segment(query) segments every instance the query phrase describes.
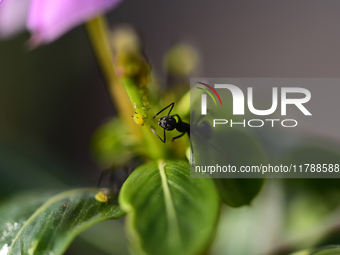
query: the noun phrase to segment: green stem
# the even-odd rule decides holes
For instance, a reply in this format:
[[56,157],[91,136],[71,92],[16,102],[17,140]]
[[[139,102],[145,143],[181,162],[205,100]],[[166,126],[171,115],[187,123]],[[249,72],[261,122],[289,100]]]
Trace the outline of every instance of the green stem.
[[108,88],[112,101],[117,109],[120,116],[123,120],[125,124],[133,135],[137,137],[141,137],[140,129],[136,125],[131,117],[131,112],[134,112],[128,96],[127,95],[123,85],[117,76],[114,68],[112,51],[109,42],[108,27],[104,18],[100,16],[86,23],[86,28],[95,53],[95,55],[100,66],[107,83]]
[[[106,79],[112,100],[118,110],[119,115],[123,119],[125,124],[133,135],[142,142],[143,148],[147,148],[148,153],[151,158],[156,159],[165,156],[165,146],[152,134],[151,129],[150,120],[152,117],[148,107],[147,109],[146,116],[146,123],[143,127],[137,126],[131,117],[135,112],[134,105],[135,101],[139,102],[143,100],[138,93],[140,86],[134,82],[126,84],[126,80],[117,77],[113,61],[114,57],[110,45],[108,27],[104,18],[100,16],[86,23],[86,26],[94,51],[103,73]],[[123,85],[122,80],[125,80]]]

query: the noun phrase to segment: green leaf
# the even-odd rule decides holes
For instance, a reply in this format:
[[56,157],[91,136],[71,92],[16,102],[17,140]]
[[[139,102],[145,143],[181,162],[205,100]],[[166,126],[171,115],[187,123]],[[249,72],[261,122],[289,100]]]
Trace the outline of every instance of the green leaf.
[[132,148],[136,147],[136,139],[127,131],[129,131],[122,120],[118,118],[112,118],[97,129],[93,135],[91,143],[91,148],[92,154],[97,163],[101,165],[105,169],[113,166],[114,165],[123,165],[130,161],[135,155]]
[[[214,165],[217,161],[219,165],[234,166],[238,169],[242,166],[258,166],[267,162],[266,156],[262,147],[259,141],[252,133],[237,129],[229,129],[225,130],[219,130],[219,132],[224,132],[218,134],[213,142],[213,143],[222,152],[216,153],[212,150],[207,151],[205,147],[201,148],[206,151],[205,155],[211,157],[205,162],[211,161],[210,165]],[[222,200],[226,204],[233,207],[237,207],[245,205],[249,205],[259,192],[265,179],[259,178],[254,178],[250,179],[242,178],[222,178],[220,179],[213,179],[216,185]]]
[[[193,146],[195,166],[235,166],[237,170],[242,166],[260,166],[268,163],[267,155],[264,149],[263,142],[259,139],[257,134],[254,129],[241,127],[228,128],[227,125],[217,125],[213,127],[213,120],[221,118],[222,114],[227,118],[232,117],[231,108],[232,110],[232,102],[227,98],[221,100],[227,104],[217,112],[212,111],[206,115],[200,115],[201,101],[201,93],[197,89],[191,91],[190,103],[191,113],[190,119],[191,125],[191,141]],[[234,175],[227,173],[215,173],[213,175],[215,183],[223,203],[233,207],[237,207],[245,205],[249,205],[259,192],[263,184],[264,180],[260,174],[254,173],[248,173],[241,176],[238,172],[236,175],[243,178],[233,178]],[[205,122],[205,127],[201,125]],[[195,175],[195,170],[191,172]],[[251,178],[255,176],[260,178]],[[230,103],[230,107],[226,106]]]
[[120,206],[128,213],[127,222],[127,229],[131,239],[133,251],[137,254],[146,254],[151,255],[155,254],[184,255],[197,254],[206,248],[214,233],[215,225],[218,217],[219,207],[219,200],[217,192],[211,179],[191,179],[190,176],[189,164],[184,162],[164,161],[157,161],[143,165],[134,170],[123,186],[119,198]]
[[311,253],[311,255],[336,255],[340,254],[340,247],[335,245],[333,246],[329,246],[321,248]]
[[226,179],[213,179],[216,185],[221,197],[222,201],[226,204],[232,207],[239,207],[245,205],[250,205],[251,202],[256,196],[259,192],[263,184],[264,180],[265,179],[230,179],[224,178]]
[[70,243],[78,234],[95,223],[105,220],[123,217],[125,214],[117,204],[114,198],[110,199],[108,204],[98,202],[94,197],[97,191],[96,189],[77,189],[64,192],[49,198],[51,193],[44,195],[44,192],[15,197],[4,203],[0,208],[0,253],[9,254],[63,254]]
[[[338,147],[333,146],[333,144],[324,142],[320,142],[317,144],[312,144],[302,145],[294,148],[288,151],[282,160],[283,164],[289,165],[290,164],[296,165],[298,166],[306,164],[321,164],[340,164],[340,152]],[[287,185],[289,185],[290,190],[293,194],[297,191],[293,188],[301,188],[302,185],[306,192],[323,197],[327,194],[328,199],[324,200],[324,202],[328,202],[334,208],[338,203],[338,199],[340,192],[340,180],[337,178],[315,178],[316,173],[309,173],[309,176],[314,178],[306,179],[308,178],[303,178],[287,179]],[[308,176],[305,172],[303,176]],[[334,194],[338,194],[335,197]]]
[[118,220],[110,220],[98,223],[94,225],[90,228],[81,233],[72,243],[68,249],[66,254],[73,254],[72,251],[76,254],[87,255],[99,255],[97,254],[106,255],[129,255],[128,246],[128,242],[127,237],[125,233],[124,227],[125,227],[124,221]]

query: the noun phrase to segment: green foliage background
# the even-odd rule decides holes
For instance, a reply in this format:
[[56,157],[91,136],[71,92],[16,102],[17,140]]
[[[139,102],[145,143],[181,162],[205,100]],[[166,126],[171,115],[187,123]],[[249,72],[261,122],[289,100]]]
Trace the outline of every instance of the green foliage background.
[[[46,202],[55,200],[55,195],[68,190],[73,194],[79,194],[73,189],[87,186],[95,187],[101,170],[111,157],[104,154],[94,154],[94,158],[101,157],[100,164],[96,165],[89,151],[92,134],[115,113],[83,27],[79,27],[54,43],[29,52],[23,46],[29,35],[24,34],[8,41],[0,41],[0,185],[1,219],[11,216],[16,219],[29,219],[36,210]],[[193,4],[176,2],[172,9],[169,3],[164,7],[154,1],[147,3],[142,1],[131,4],[122,3],[121,12],[110,16],[111,23],[130,21],[138,26],[142,19],[145,27],[140,31],[146,38],[146,49],[156,74],[160,74],[160,83],[166,83],[167,77],[162,71],[163,57],[170,47],[169,43],[177,24],[182,24],[180,31],[184,34],[192,30],[210,32],[201,36],[202,56],[209,76],[274,76],[278,77],[338,76],[338,39],[334,33],[323,28],[338,28],[338,6],[330,1],[317,2],[299,2],[297,8],[291,0],[281,4],[266,1],[258,5],[248,1],[248,7],[243,7],[232,1],[227,1],[225,9],[197,1],[196,8],[220,17],[228,16],[234,21],[237,13],[243,21],[237,28],[229,27],[238,22],[226,22],[227,26],[222,29],[218,22],[214,21],[215,26],[205,22],[198,26],[194,24],[198,20],[186,18]],[[209,254],[287,254],[298,251],[302,255],[309,254],[316,247],[340,243],[339,231],[336,227],[339,221],[339,203],[340,193],[338,180],[300,180],[268,180],[255,186],[256,192],[248,192],[249,184],[245,181],[236,185],[227,185],[228,190],[221,199],[231,206],[223,205],[220,211],[220,217],[214,233],[209,234],[215,237],[210,246],[208,241],[200,248],[203,254],[209,248]],[[95,225],[77,237],[65,254],[129,254],[128,240],[123,220],[110,220]],[[318,162],[330,157],[337,161],[340,154],[328,140],[319,149],[309,142],[314,139],[307,137],[295,148],[272,148],[269,143],[263,145],[267,156],[276,151],[282,152],[282,158],[276,158],[277,161],[299,163],[302,158],[313,159]],[[225,29],[229,30],[227,44],[210,45],[216,35],[225,34]],[[122,196],[127,211],[139,208],[132,197]],[[98,204],[93,198],[94,190],[81,193],[81,197],[88,196],[94,207],[106,208],[106,204]],[[334,247],[314,254],[336,254],[338,248]],[[115,214],[110,216],[99,215],[99,221],[124,216]],[[276,20],[279,28],[268,26],[270,18]],[[254,31],[261,33],[270,45],[261,41]],[[162,14],[163,9],[172,10],[170,18]],[[214,58],[221,58],[223,64],[212,65]],[[244,200],[241,204],[231,202],[236,196]],[[143,239],[142,246],[150,248],[148,239]],[[306,26],[312,28],[304,34],[299,31]],[[113,198],[107,209],[115,207],[116,202]],[[239,208],[231,207],[250,203],[252,205]],[[259,21],[261,25],[253,28],[254,20]],[[214,214],[217,210],[215,204],[209,213]],[[133,12],[145,8],[148,12]],[[153,6],[161,11],[151,12]],[[63,208],[64,202],[54,208],[58,208]],[[147,233],[142,237],[148,237],[149,232],[141,227]],[[121,135],[126,136],[126,130],[122,130]],[[178,157],[185,161],[184,154]],[[217,196],[212,190],[211,197]],[[0,224],[6,227],[7,221]],[[170,155],[173,159],[179,155]],[[180,146],[185,147],[185,140]],[[98,221],[91,222],[86,227]],[[192,218],[184,213],[185,217]]]

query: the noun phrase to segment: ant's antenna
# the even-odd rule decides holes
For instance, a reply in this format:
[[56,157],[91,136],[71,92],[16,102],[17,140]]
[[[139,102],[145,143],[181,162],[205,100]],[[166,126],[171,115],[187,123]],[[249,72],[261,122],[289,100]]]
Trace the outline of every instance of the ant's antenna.
[[167,115],[168,116],[169,116],[174,106],[174,102],[172,103],[166,107],[164,108],[156,114],[153,118],[157,117],[158,115],[171,106],[171,107]]

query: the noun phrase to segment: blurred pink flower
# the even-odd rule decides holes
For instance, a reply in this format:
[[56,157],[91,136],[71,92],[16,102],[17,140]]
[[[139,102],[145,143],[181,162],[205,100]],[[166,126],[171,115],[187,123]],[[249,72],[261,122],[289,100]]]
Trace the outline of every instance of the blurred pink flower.
[[58,38],[71,29],[97,16],[114,7],[123,0],[4,0],[0,5],[0,36],[5,37],[11,36],[26,27],[31,33],[31,44],[34,46],[44,43],[48,43]]
[[11,37],[24,30],[28,12],[30,0],[5,0],[0,3],[0,38],[7,38]]

